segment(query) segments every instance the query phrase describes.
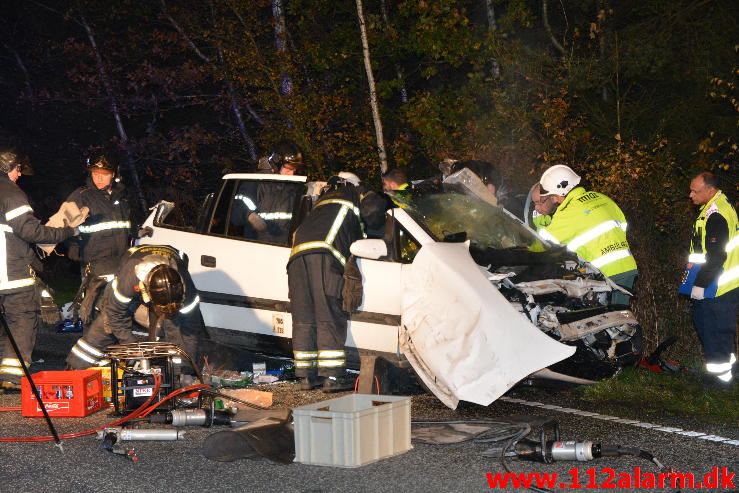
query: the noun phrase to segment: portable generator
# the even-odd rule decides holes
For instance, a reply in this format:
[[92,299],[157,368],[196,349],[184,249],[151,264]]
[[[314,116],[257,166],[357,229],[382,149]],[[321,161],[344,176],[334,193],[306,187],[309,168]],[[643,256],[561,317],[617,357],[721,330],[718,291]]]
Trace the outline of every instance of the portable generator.
[[[106,351],[111,363],[111,390],[114,407],[114,415],[126,415],[134,411],[152,397],[155,386],[155,374],[161,377],[159,389],[151,402],[153,406],[179,387],[178,380],[184,351],[177,345],[165,342],[139,342],[128,344],[109,346]],[[159,409],[165,411],[175,409],[177,404],[174,398],[161,405]]]

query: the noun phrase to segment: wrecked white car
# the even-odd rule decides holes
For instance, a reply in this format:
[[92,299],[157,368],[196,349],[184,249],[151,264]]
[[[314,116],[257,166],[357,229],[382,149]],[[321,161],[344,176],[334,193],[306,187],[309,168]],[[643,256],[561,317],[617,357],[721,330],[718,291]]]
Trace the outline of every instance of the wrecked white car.
[[[607,305],[608,294],[617,287],[592,266],[560,247],[551,246],[502,208],[487,203],[460,184],[446,186],[398,199],[404,206],[388,211],[383,238],[359,240],[351,246],[363,276],[364,298],[358,312],[351,316],[347,337],[348,365],[358,367],[359,355],[376,354],[396,362],[409,362],[426,386],[447,405],[454,409],[460,399],[487,406],[524,378],[535,376],[583,383],[610,376],[641,359],[642,330],[627,307]],[[251,174],[226,174],[220,190],[207,199],[197,219],[171,213],[175,204],[161,201],[143,225],[151,230],[140,242],[172,245],[189,255],[189,269],[199,292],[204,323],[214,339],[269,354],[290,356],[292,331],[286,269],[291,234],[310,210],[313,188],[304,177]],[[256,233],[243,216],[245,212],[256,212],[265,221],[283,225],[265,234]]]

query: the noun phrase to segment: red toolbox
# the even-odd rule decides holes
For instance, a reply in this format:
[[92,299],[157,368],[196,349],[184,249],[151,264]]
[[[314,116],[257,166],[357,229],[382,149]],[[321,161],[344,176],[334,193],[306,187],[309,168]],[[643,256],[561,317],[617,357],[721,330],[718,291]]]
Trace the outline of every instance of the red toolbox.
[[[100,409],[103,405],[101,372],[97,370],[77,370],[75,371],[44,371],[33,374],[33,378],[49,415],[56,417],[84,417]],[[21,409],[23,417],[42,417],[43,413],[30,386],[27,378],[23,377],[21,383]]]

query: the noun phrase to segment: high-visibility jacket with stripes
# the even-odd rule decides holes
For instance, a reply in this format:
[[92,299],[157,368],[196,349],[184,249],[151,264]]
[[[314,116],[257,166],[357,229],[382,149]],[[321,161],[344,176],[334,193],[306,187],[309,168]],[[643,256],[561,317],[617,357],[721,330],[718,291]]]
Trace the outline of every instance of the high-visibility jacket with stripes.
[[106,290],[103,311],[108,327],[114,335],[119,331],[130,331],[132,327],[132,315],[139,306],[144,303],[139,280],[136,271],[137,265],[148,262],[147,257],[155,255],[171,260],[170,265],[176,269],[182,278],[185,289],[185,301],[179,313],[183,315],[194,313],[199,309],[199,296],[188,270],[186,257],[179,250],[167,245],[142,245],[129,249],[129,256],[124,259],[116,273],[115,277]]
[[363,237],[363,233],[360,209],[360,195],[357,187],[348,185],[326,193],[319,198],[308,216],[298,228],[294,235],[290,261],[302,255],[314,253],[323,253],[331,255],[341,266],[342,270],[350,254],[349,248],[353,242]]
[[570,192],[551,217],[550,224],[540,229],[539,234],[546,239],[563,245],[598,268],[608,277],[634,270],[637,266],[626,238],[627,222],[621,209],[608,196],[592,191],[587,191],[582,187],[577,187]]
[[[79,208],[86,206],[90,209],[89,217],[79,228],[80,233],[79,237],[80,257],[84,263],[91,264],[93,275],[112,275],[117,267],[116,263],[129,247],[129,238],[132,232],[132,225],[130,215],[130,208],[124,186],[120,183],[112,182],[111,193],[98,189],[88,176],[87,183],[70,194],[67,201],[76,203]],[[104,266],[97,267],[96,260],[107,259],[116,259],[116,262],[105,262]]]
[[44,226],[33,214],[33,210],[29,204],[26,194],[4,173],[0,173],[0,294],[12,293],[27,289],[35,284],[35,279],[30,267],[35,255],[31,247],[33,243],[51,244],[63,241],[71,236],[75,231],[71,228],[54,228]]
[[[725,195],[719,190],[700,210],[698,218],[696,219],[686,273],[686,282],[692,287],[691,279],[698,285],[705,288],[704,297],[717,297],[739,287],[739,222],[736,211]],[[699,281],[701,268],[711,261],[710,254],[706,248],[706,223],[713,214],[718,214],[725,219],[728,229],[728,240],[725,245],[718,245],[726,255],[721,267],[718,271],[715,279]],[[689,289],[683,284],[680,291],[689,294]],[[707,287],[703,285],[710,282]]]

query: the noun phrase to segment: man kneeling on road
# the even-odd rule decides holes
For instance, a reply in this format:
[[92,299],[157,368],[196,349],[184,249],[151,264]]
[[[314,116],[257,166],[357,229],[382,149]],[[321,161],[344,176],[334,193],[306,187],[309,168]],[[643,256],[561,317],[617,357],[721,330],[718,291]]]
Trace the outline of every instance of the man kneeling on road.
[[[132,331],[134,314],[143,304],[148,310],[150,340],[156,340],[156,336],[163,332],[161,339],[178,345],[189,354],[194,361],[200,364],[200,342],[207,337],[199,307],[199,296],[187,268],[187,259],[176,248],[164,245],[143,245],[130,249],[122,261],[112,282],[106,287],[101,308],[102,315],[96,318],[85,335],[76,342],[66,360],[71,369],[78,369],[109,364],[104,358],[104,348],[110,345],[138,342]],[[188,373],[191,369],[183,368],[183,373]]]

